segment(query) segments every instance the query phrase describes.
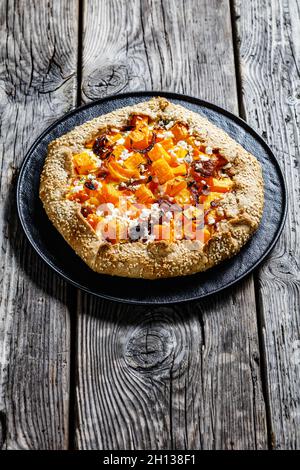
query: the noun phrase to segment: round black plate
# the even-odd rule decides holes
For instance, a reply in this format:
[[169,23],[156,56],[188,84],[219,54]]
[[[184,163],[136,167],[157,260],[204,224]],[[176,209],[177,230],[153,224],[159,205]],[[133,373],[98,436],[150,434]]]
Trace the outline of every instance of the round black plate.
[[[238,281],[253,270],[268,254],[277,240],[282,230],[286,214],[286,190],[283,176],[275,156],[259,135],[242,120],[228,112],[214,105],[198,99],[178,94],[162,92],[134,92],[127,94],[107,97],[77,109],[66,115],[51,126],[40,136],[28,152],[20,171],[17,188],[17,207],[22,226],[31,244],[46,263],[65,279],[81,289],[98,296],[123,302],[147,304],[166,304],[202,298],[225,288]],[[88,120],[116,109],[150,99],[156,95],[164,96],[174,102],[205,116],[218,126],[224,129],[227,133],[248,150],[261,162],[265,181],[265,202],[263,218],[259,229],[237,256],[206,272],[184,277],[153,281],[129,279],[98,274],[89,269],[82,260],[78,257],[48,220],[38,196],[39,180],[49,142]]]

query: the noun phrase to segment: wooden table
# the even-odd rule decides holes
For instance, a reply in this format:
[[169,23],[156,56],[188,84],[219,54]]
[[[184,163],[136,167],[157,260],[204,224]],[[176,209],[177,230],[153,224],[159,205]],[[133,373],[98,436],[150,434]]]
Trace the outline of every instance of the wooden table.
[[[0,445],[5,449],[290,449],[300,447],[300,336],[299,321],[299,196],[300,86],[300,0],[87,0],[83,1],[69,0],[0,0],[0,75],[1,209],[0,374]],[[166,90],[189,94],[211,101],[243,117],[265,138],[277,156],[288,182],[289,210],[285,230],[272,253],[260,269],[230,290],[202,301],[171,307],[133,307],[97,299],[68,285],[46,266],[28,244],[17,220],[15,201],[15,180],[26,151],[40,133],[55,120],[76,106],[110,94],[143,89]]]

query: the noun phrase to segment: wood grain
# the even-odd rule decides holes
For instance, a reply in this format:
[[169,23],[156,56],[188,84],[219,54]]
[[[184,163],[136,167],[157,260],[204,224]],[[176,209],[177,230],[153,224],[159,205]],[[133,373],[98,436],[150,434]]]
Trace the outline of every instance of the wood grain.
[[299,247],[299,197],[300,83],[300,44],[299,40],[300,4],[297,0],[255,0],[251,2],[235,1],[235,14],[237,21],[238,50],[240,59],[243,107],[246,118],[270,144],[280,162],[287,180],[289,207],[286,226],[284,232],[268,260],[258,272],[259,302],[264,344],[270,419],[273,431],[272,444],[277,449],[299,449],[300,443],[300,367],[299,312],[300,308]]
[[[118,305],[79,293],[77,353],[76,427],[75,446],[81,449],[242,449],[266,448],[267,443],[265,405],[262,392],[254,290],[252,277],[230,291],[202,302],[188,304],[183,306],[142,308]],[[87,0],[85,4],[83,27],[82,88],[82,100],[88,101],[107,94],[139,89],[161,89],[193,94],[238,112],[229,2],[216,0],[158,1],[138,1],[112,0],[95,2]]]
[[70,345],[70,331],[69,308],[72,296],[69,288],[48,269],[33,251],[25,239],[17,220],[15,204],[15,176],[29,146],[44,128],[74,105],[76,82],[76,51],[77,37],[76,20],[77,10],[76,3],[71,9],[68,1],[47,2],[38,0],[29,2],[24,0],[7,2],[0,0],[0,117],[0,161],[1,229],[0,233],[1,257],[0,328],[0,447],[7,449],[64,449],[68,444],[69,349]]

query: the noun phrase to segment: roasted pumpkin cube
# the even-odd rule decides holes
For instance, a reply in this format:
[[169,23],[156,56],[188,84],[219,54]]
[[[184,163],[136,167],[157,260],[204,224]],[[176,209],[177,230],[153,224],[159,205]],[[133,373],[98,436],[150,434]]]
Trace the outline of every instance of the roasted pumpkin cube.
[[166,189],[166,193],[172,197],[176,196],[179,192],[187,187],[187,185],[186,181],[173,179],[173,180],[168,181]]
[[168,162],[170,162],[171,158],[170,156],[161,143],[156,143],[153,147],[148,153],[149,158],[153,161],[155,161],[161,158],[163,158]]
[[114,186],[113,184],[103,184],[98,198],[100,203],[110,203],[117,204],[119,203],[120,193]]
[[115,161],[113,160],[109,162],[108,167],[110,174],[115,180],[120,181],[127,182],[130,178],[134,177],[139,178],[140,174],[138,170],[130,169],[125,168]]
[[171,129],[172,132],[176,141],[185,140],[188,136],[188,131],[187,126],[182,123],[178,122],[177,122]]
[[169,180],[173,179],[174,175],[172,169],[164,158],[161,158],[153,162],[152,167],[153,172],[154,172],[158,179],[160,184],[163,184]]
[[185,175],[187,171],[186,165],[183,163],[181,164],[176,167],[172,168],[172,169],[174,176]]
[[144,115],[133,115],[131,119],[130,125],[135,127],[137,128],[146,127],[149,121],[149,117]]
[[110,202],[114,204],[118,204],[119,203],[120,193],[112,184],[107,184],[106,187],[107,202]]
[[95,230],[97,225],[98,225],[99,219],[97,215],[92,213],[88,215],[86,219],[93,229]]
[[221,178],[223,179],[212,178],[212,184],[211,189],[216,192],[225,193],[231,190],[233,186],[233,182],[232,181],[230,178]]
[[143,126],[145,127],[138,128],[134,130],[127,136],[125,144],[129,147],[135,150],[142,150],[148,147],[149,144],[152,136],[151,136],[149,128],[147,126]]
[[121,155],[124,151],[127,152],[128,152],[128,151],[124,145],[116,145],[113,150],[113,156],[117,159],[119,159]]
[[159,142],[161,145],[165,150],[169,150],[174,147],[174,143],[172,138],[166,138],[164,139]]
[[140,164],[145,164],[147,161],[145,157],[139,153],[133,153],[129,158],[124,161],[124,166],[129,169],[133,169],[133,170],[137,169]]
[[110,142],[110,143],[114,143],[123,138],[122,134],[118,133],[114,133],[116,134],[109,135],[108,138]]
[[175,196],[175,199],[177,203],[182,205],[190,203],[191,197],[189,190],[187,188],[182,190]]
[[135,195],[139,203],[143,204],[155,202],[155,198],[151,190],[144,184],[143,184],[136,190]]
[[77,170],[79,174],[88,174],[88,173],[97,169],[97,163],[88,152],[82,152],[73,156],[73,161]]
[[175,149],[176,157],[176,158],[180,158],[181,159],[186,157],[188,153],[188,149],[184,148],[185,147],[178,146],[176,150]]

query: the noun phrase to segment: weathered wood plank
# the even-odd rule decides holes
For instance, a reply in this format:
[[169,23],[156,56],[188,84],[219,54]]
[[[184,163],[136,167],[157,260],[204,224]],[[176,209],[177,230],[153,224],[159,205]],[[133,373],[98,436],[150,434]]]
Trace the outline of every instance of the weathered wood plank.
[[[96,448],[114,449],[197,448],[266,448],[266,431],[265,408],[261,388],[254,291],[252,277],[232,290],[203,302],[164,308],[140,308],[118,305],[81,294],[78,308],[77,375],[77,415],[76,446],[81,449]],[[210,0],[196,1],[127,1],[115,0],[94,2],[87,0],[85,4],[83,46],[82,95],[84,102],[108,94],[137,89],[161,89],[189,93],[208,99],[237,112],[237,103],[229,3],[225,1]]]
[[8,449],[62,449],[68,446],[69,349],[70,345],[70,324],[69,315],[70,291],[62,281],[49,270],[32,250],[23,235],[16,216],[15,199],[15,175],[24,157],[26,150],[43,129],[75,104],[76,78],[77,6],[66,0],[52,2],[40,1],[28,2],[22,0],[14,2],[0,1],[0,109],[1,123],[0,128],[1,162],[0,185],[1,205],[1,231],[0,235],[1,253],[0,330],[0,414],[0,447]]
[[299,263],[299,189],[300,91],[300,44],[299,40],[300,4],[297,0],[271,0],[244,2],[237,0],[235,4],[235,14],[237,18],[237,33],[239,41],[239,55],[243,96],[243,108],[247,119],[271,145],[285,173],[288,184],[288,194],[289,208],[286,226],[283,234],[267,261],[259,271],[258,276],[260,312],[263,331],[270,414],[273,431],[273,447],[281,449],[295,449],[300,447],[300,347],[299,334],[300,330],[299,317],[300,304]]

